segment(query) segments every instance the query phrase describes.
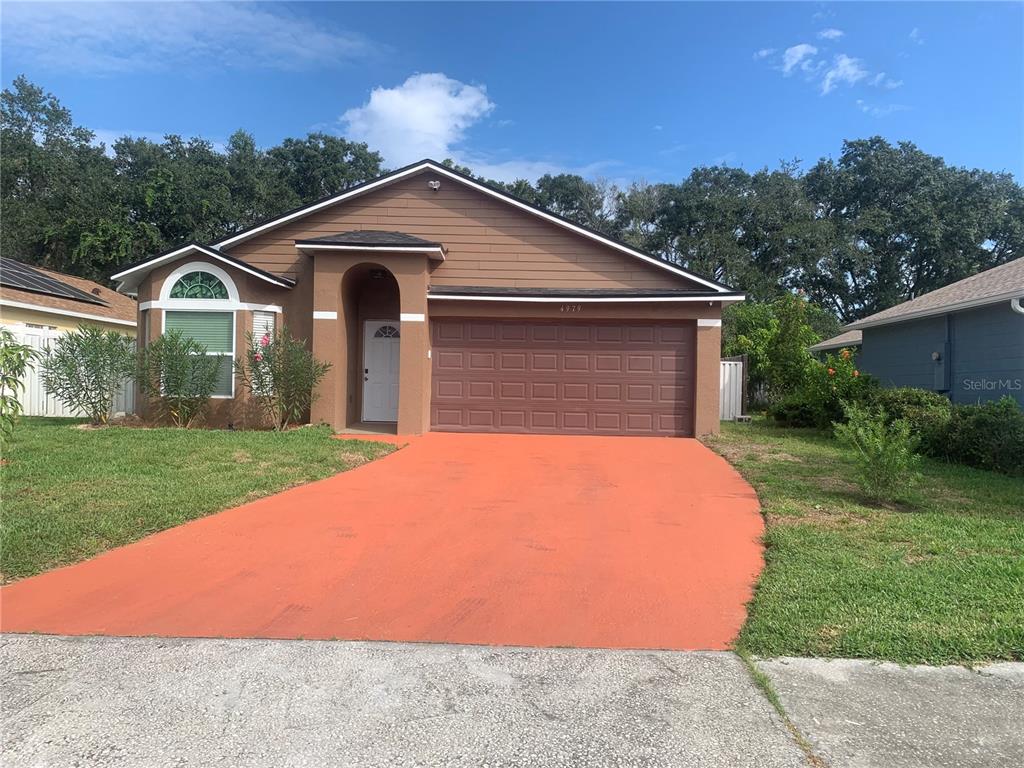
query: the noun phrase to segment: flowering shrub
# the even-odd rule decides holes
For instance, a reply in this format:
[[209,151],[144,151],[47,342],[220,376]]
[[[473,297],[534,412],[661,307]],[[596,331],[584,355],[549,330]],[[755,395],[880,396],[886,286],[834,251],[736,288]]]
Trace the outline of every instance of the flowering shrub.
[[42,374],[46,389],[70,408],[84,413],[94,425],[107,424],[117,394],[134,372],[135,364],[135,339],[113,331],[106,331],[96,326],[83,326],[75,331],[60,335],[43,359]]
[[769,410],[769,415],[777,422],[787,426],[829,428],[832,423],[845,421],[844,403],[856,404],[864,402],[877,385],[870,376],[864,375],[856,368],[854,357],[848,349],[843,349],[837,354],[829,354],[823,362],[812,361],[807,370],[802,386]]
[[272,335],[268,333],[258,337],[248,334],[245,356],[236,362],[236,370],[242,385],[248,390],[259,408],[264,412],[276,430],[286,429],[291,422],[300,421],[313,402],[315,388],[330,368],[330,364],[316,360],[303,341],[293,338],[286,328]]
[[190,337],[184,336],[180,330],[169,330],[142,349],[138,361],[138,383],[143,394],[147,397],[160,417],[169,418],[175,427],[191,427],[204,412],[216,387],[220,372],[219,357],[207,355],[207,348]]

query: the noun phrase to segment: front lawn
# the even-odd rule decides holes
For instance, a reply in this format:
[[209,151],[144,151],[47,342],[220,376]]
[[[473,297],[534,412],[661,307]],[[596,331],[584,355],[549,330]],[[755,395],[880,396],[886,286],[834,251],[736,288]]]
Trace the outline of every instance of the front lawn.
[[327,427],[303,428],[281,433],[112,427],[98,430],[78,429],[74,420],[25,418],[18,422],[12,443],[4,448],[2,475],[2,517],[0,521],[0,570],[4,581],[25,577],[53,567],[78,561],[161,530],[300,484],[332,475],[388,453],[393,447],[379,442],[333,439]]
[[834,440],[813,431],[776,428],[756,421],[751,424],[723,424],[722,435],[708,440],[709,445],[728,459],[758,491],[766,521],[766,565],[738,642],[741,649],[762,657],[783,655],[875,658],[907,663],[968,663],[999,659],[1024,660],[1024,480],[925,459],[917,501],[911,506],[881,508],[864,499],[850,481],[852,466]]

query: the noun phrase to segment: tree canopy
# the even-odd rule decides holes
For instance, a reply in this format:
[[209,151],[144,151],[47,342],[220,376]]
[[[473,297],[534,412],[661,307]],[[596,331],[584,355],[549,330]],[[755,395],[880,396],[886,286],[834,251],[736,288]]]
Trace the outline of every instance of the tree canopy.
[[[677,183],[646,184],[640,180],[624,188],[572,174],[545,175],[536,181],[485,181],[520,198],[699,273],[742,289],[756,301],[770,302],[796,292],[844,323],[854,320],[1024,254],[1024,190],[1010,174],[955,167],[909,143],[873,138],[845,141],[838,159],[823,158],[804,172],[796,161],[752,172],[723,165],[697,168]],[[3,222],[0,245],[5,255],[92,279],[111,274],[125,264],[189,240],[210,241],[382,174],[383,158],[366,145],[325,133],[286,139],[276,146],[260,150],[251,134],[238,130],[222,149],[203,139],[168,135],[160,142],[126,136],[105,148],[88,129],[77,125],[58,99],[22,76],[0,94],[0,212]],[[472,176],[473,169],[445,163]]]

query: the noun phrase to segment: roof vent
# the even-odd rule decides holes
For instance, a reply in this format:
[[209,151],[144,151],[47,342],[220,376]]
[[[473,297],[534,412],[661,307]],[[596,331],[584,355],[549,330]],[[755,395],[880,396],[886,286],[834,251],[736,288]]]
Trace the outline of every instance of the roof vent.
[[438,180],[432,180],[428,182],[429,188],[436,192],[440,189],[442,183]]

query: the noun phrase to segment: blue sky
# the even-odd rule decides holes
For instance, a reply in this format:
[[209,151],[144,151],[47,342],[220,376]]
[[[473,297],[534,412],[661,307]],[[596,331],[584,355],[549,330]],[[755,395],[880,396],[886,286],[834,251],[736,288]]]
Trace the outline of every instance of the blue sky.
[[57,95],[79,121],[106,139],[126,133],[155,137],[172,132],[222,142],[239,126],[251,132],[262,147],[317,129],[367,141],[394,167],[425,155],[455,158],[490,177],[507,178],[567,170],[616,180],[679,180],[695,165],[725,163],[754,169],[799,157],[808,166],[822,156],[838,156],[842,140],[880,134],[892,140],[909,140],[954,164],[1024,174],[1024,5],[1017,3],[719,3],[661,4],[220,4],[3,4],[2,76],[5,87],[20,72]]

